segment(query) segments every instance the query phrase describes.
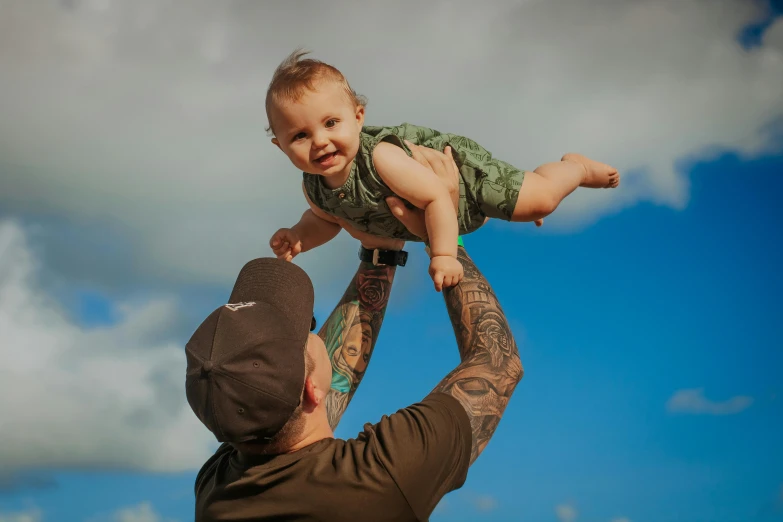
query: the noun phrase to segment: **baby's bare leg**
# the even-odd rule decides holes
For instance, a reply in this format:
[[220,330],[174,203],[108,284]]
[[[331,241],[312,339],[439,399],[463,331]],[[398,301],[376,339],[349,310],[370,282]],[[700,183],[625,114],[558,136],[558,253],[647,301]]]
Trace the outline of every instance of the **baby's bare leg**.
[[538,167],[532,172],[526,172],[511,221],[534,221],[540,226],[543,218],[550,214],[559,206],[560,202],[577,188],[581,186],[591,188],[615,188],[619,183],[619,175],[616,169],[608,165],[594,161],[577,154],[566,154],[560,162],[547,163]]

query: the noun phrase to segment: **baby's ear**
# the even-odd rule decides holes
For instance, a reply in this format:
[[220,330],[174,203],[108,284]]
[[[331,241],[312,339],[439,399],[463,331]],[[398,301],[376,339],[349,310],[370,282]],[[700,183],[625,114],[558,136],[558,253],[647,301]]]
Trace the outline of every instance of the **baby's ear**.
[[272,138],[271,141],[272,143],[282,150],[281,146],[280,145],[279,140],[276,138]]

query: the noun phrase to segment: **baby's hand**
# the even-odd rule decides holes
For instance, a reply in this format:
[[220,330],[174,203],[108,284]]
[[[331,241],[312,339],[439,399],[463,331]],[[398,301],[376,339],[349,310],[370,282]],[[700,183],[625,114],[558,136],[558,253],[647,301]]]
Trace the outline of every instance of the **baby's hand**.
[[439,293],[445,287],[450,287],[456,285],[462,280],[464,272],[462,265],[455,257],[449,256],[434,256],[431,260],[429,272],[435,284],[435,288]]
[[292,229],[282,228],[275,233],[270,240],[270,246],[274,252],[278,259],[283,259],[287,261],[292,261],[292,259],[302,251],[302,243],[297,233]]

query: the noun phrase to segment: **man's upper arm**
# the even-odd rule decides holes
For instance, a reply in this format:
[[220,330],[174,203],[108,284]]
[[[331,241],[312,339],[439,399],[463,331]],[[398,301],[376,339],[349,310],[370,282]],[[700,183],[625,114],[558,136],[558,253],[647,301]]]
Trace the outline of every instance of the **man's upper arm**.
[[374,443],[378,458],[394,481],[419,519],[426,520],[445,494],[461,487],[465,481],[470,462],[471,444],[471,426],[467,415],[458,401],[449,395],[441,393],[433,393],[422,401],[387,417],[374,426],[366,428],[365,434],[369,436],[369,442]]

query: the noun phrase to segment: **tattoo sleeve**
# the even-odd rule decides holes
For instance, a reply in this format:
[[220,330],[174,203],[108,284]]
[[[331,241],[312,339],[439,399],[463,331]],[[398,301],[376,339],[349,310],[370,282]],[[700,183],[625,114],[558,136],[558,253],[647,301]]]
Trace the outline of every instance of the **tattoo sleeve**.
[[464,268],[464,277],[459,285],[444,289],[444,298],[456,337],[461,359],[461,363],[441,381],[434,391],[446,392],[459,400],[469,416],[472,429],[472,447],[470,464],[472,464],[483,450],[496,430],[510,397],[524,373],[516,345],[505,316],[492,288],[461,246],[457,256]]
[[319,332],[319,336],[323,339],[332,363],[332,383],[326,399],[327,416],[331,427],[335,428],[364,376],[380,331],[387,305],[396,268],[391,266],[376,266],[362,262],[355,276],[349,285],[340,301]]

